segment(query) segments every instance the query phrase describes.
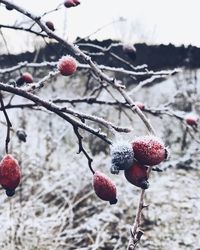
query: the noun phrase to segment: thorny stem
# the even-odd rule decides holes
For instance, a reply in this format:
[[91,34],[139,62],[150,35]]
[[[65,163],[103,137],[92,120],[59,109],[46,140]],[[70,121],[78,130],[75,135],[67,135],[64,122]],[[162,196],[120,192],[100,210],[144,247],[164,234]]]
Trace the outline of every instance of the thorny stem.
[[10,141],[10,130],[12,126],[12,125],[9,118],[4,105],[2,93],[0,91],[0,100],[2,111],[5,117],[7,125],[7,133],[5,143],[5,149],[7,155],[8,153],[8,145]]

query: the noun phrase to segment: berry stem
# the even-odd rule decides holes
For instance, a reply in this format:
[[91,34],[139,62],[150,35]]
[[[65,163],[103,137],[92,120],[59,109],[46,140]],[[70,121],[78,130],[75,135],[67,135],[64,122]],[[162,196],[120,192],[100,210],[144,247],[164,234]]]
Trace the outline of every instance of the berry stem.
[[7,155],[8,153],[8,145],[10,141],[10,130],[12,126],[12,125],[9,118],[4,105],[2,93],[0,91],[0,101],[2,110],[6,120],[7,126],[7,133],[5,143],[5,149]]

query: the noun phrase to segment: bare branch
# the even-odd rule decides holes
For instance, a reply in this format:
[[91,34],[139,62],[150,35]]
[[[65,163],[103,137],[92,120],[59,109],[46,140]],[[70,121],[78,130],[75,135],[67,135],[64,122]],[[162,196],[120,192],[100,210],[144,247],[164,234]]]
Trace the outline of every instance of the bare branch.
[[56,105],[50,102],[46,101],[42,99],[37,96],[27,92],[19,88],[15,88],[6,84],[0,83],[0,90],[1,90],[12,93],[25,98],[34,102],[35,104],[40,105],[50,111],[56,114],[74,126],[76,126],[89,132],[95,135],[104,141],[109,144],[112,144],[110,140],[107,138],[105,134],[97,130],[92,128],[81,122],[80,122],[66,114],[62,111],[63,108]]
[[83,153],[86,157],[88,161],[88,165],[90,170],[92,173],[93,175],[95,172],[92,167],[92,162],[93,160],[86,151],[83,146],[82,141],[83,138],[80,134],[77,127],[75,126],[73,126],[74,132],[76,135],[78,139],[79,144],[79,148],[78,153],[84,152]]

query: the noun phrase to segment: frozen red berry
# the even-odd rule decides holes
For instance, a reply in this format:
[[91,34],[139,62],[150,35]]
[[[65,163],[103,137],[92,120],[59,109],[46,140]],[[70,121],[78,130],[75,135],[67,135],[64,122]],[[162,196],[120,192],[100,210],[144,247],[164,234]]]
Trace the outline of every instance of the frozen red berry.
[[190,113],[191,114],[186,114],[184,118],[187,124],[191,126],[197,126],[198,120],[198,116],[194,114]]
[[64,5],[67,9],[68,8],[75,7],[76,5],[76,3],[72,0],[65,0]]
[[24,82],[27,83],[32,83],[33,82],[33,78],[31,74],[27,72],[23,73],[21,77]]
[[93,176],[93,184],[94,190],[97,196],[101,199],[105,201],[109,201],[111,205],[112,204],[116,204],[117,203],[116,194],[116,187],[112,180],[109,177],[102,173],[98,171],[96,171]]
[[77,67],[77,63],[76,59],[71,56],[67,55],[68,56],[63,56],[63,57],[59,59],[57,67],[59,71],[62,75],[67,76],[71,75],[76,71]]
[[26,83],[32,83],[33,82],[33,78],[31,74],[27,72],[22,73],[21,75],[16,81],[17,86],[20,86]]
[[48,28],[53,31],[55,31],[55,28],[53,22],[49,21],[48,21],[45,23]]
[[135,161],[132,166],[132,167],[124,171],[125,176],[126,178],[130,183],[143,189],[147,189],[149,186],[147,171],[147,167],[142,165],[139,163]]
[[155,136],[150,135],[150,136],[139,137],[135,139],[132,143],[135,159],[140,163],[144,165],[149,165],[151,166],[159,164],[161,162],[166,159],[166,149],[163,142],[158,138]]
[[19,185],[21,176],[19,165],[17,161],[12,155],[8,154],[4,156],[4,157],[0,163],[0,183],[5,190],[6,188],[6,193],[11,194],[8,196],[11,196],[18,185]]
[[122,48],[125,54],[127,54],[127,56],[133,60],[137,59],[136,58],[136,49],[133,44],[123,44],[123,47]]
[[33,78],[31,74],[27,72],[26,72],[22,74],[21,77],[22,81],[25,83],[32,83],[33,82]]
[[145,106],[144,103],[140,102],[136,102],[138,101],[134,102],[135,105],[142,110],[144,110]]

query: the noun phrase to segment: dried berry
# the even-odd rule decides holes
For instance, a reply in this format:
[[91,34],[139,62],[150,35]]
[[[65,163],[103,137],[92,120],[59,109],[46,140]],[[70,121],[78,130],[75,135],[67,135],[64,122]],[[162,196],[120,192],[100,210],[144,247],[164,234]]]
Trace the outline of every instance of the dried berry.
[[27,83],[32,83],[33,82],[33,78],[31,74],[27,72],[23,73],[21,77],[24,82]]
[[48,21],[45,23],[48,28],[53,31],[55,31],[55,28],[53,22],[49,21]]
[[93,176],[93,184],[94,190],[97,196],[101,199],[105,201],[109,201],[111,205],[112,204],[116,204],[117,203],[116,194],[116,187],[112,180],[109,177],[102,173],[98,171],[96,171]]
[[132,166],[132,167],[126,170],[125,171],[124,173],[127,180],[132,184],[143,189],[147,189],[149,186],[147,171],[147,167],[142,165],[139,163],[135,161]]
[[78,0],[73,0],[73,2],[74,2],[76,6],[80,4],[80,1]]
[[134,103],[140,110],[144,110],[145,106],[144,103],[140,102],[136,102],[138,101],[134,102]]
[[123,44],[122,50],[123,48],[124,53],[126,53],[130,59],[135,60],[136,58],[136,48],[131,44]]
[[26,132],[22,129],[21,128],[17,130],[16,134],[19,140],[25,142],[26,142],[26,138],[27,136]]
[[67,9],[68,8],[75,7],[76,5],[76,3],[72,0],[65,0],[64,5]]
[[4,156],[4,157],[0,163],[0,183],[4,189],[8,190],[5,192],[11,195],[19,184],[20,182],[21,175],[19,166],[17,161],[12,155],[8,154]]
[[150,135],[151,136],[140,137],[136,138],[132,143],[133,150],[134,152],[134,156],[137,161],[144,165],[149,165],[151,166],[159,164],[161,162],[166,159],[166,149],[163,142],[158,138],[154,136]]
[[59,59],[57,67],[59,71],[62,75],[67,76],[71,75],[76,71],[77,67],[77,63],[76,58],[75,60],[72,56],[66,55],[68,56],[63,56],[63,57]]
[[21,86],[26,83],[32,83],[33,82],[33,78],[31,74],[27,72],[24,73],[18,78],[16,82],[17,86]]
[[191,126],[195,126],[196,128],[198,121],[198,116],[194,114],[190,113],[191,114],[186,114],[184,118],[187,124]]
[[134,153],[131,144],[125,142],[121,142],[121,143],[114,145],[113,146],[111,149],[111,173],[116,174],[120,173],[119,172],[119,170],[125,170],[132,166],[134,159]]

